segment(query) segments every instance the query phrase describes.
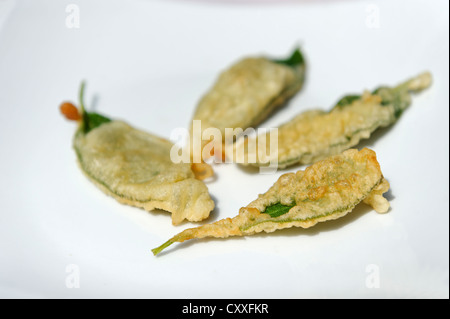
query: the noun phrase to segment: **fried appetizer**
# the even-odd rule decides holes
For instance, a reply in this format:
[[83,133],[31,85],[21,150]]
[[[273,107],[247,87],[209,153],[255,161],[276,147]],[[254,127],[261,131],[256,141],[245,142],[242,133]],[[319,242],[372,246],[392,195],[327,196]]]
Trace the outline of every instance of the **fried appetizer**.
[[159,253],[174,242],[181,242],[191,239],[209,237],[225,238],[231,236],[246,236],[264,231],[269,233],[279,229],[297,227],[308,228],[318,223],[343,217],[362,201],[374,208],[379,213],[386,213],[390,206],[388,201],[381,195],[389,190],[389,183],[384,179],[374,151],[366,148],[360,151],[353,149],[348,150],[343,153],[318,162],[309,167],[305,170],[282,175],[274,185],[265,193],[261,195],[247,206],[240,209],[238,216],[221,220],[214,223],[184,230],[159,247],[152,250],[155,255]]
[[268,154],[275,157],[271,162],[278,162],[278,168],[283,168],[295,164],[310,164],[327,157],[341,152],[358,144],[360,140],[369,138],[372,132],[379,128],[389,126],[396,122],[403,112],[411,103],[411,93],[420,91],[431,86],[431,73],[425,72],[393,88],[383,86],[378,88],[371,93],[367,91],[360,95],[348,95],[339,100],[329,113],[321,110],[313,110],[302,113],[278,128],[278,148],[276,154],[270,154],[268,144],[263,149],[258,150],[260,136],[240,140],[231,147],[245,147],[245,151],[241,152],[241,158],[235,160],[242,165],[265,166],[268,159],[261,160],[261,154]]
[[121,203],[144,208],[145,210],[162,209],[172,213],[172,221],[174,225],[181,223],[185,218],[189,221],[200,221],[208,217],[214,207],[214,203],[210,197],[206,185],[195,177],[195,171],[204,171],[197,167],[191,168],[191,164],[174,164],[170,158],[170,151],[173,144],[165,139],[136,129],[122,121],[112,120],[100,114],[85,111],[83,100],[84,83],[80,90],[80,101],[81,113],[73,104],[65,102],[61,106],[61,111],[68,119],[77,120],[79,124],[73,140],[73,144],[81,169],[91,181],[107,194],[113,197]]
[[[305,75],[305,64],[303,54],[297,48],[287,60],[276,60],[263,57],[248,57],[239,61],[226,70],[222,72],[213,86],[200,100],[195,111],[192,120],[201,120],[202,132],[209,128],[218,128],[225,140],[225,128],[240,128],[244,129],[257,125],[269,115],[273,110],[282,105],[291,97],[300,90],[303,84]],[[206,139],[201,142],[203,147],[210,141]]]

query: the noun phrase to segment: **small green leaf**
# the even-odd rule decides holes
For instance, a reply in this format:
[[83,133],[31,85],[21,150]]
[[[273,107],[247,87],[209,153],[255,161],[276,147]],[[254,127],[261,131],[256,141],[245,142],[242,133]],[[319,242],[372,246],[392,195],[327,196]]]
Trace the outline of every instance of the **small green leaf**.
[[278,217],[287,213],[288,213],[291,208],[295,206],[296,205],[284,205],[280,203],[277,203],[266,207],[265,211],[263,213],[269,214],[272,218]]
[[272,60],[273,62],[293,67],[299,66],[304,64],[304,58],[299,48],[296,48],[289,58],[282,60],[278,60],[276,59]]

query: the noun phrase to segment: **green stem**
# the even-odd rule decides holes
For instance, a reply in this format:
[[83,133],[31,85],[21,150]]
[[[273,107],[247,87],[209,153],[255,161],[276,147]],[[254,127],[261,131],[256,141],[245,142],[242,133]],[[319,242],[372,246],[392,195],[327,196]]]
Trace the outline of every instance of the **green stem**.
[[80,86],[79,95],[79,102],[82,113],[82,114],[86,113],[84,103],[84,97],[85,85],[85,81],[82,81]]
[[160,246],[156,248],[152,249],[152,251],[155,256],[161,252],[163,250],[175,242],[171,239],[170,239]]
[[82,120],[81,125],[82,130],[86,133],[90,130],[89,125],[89,116],[87,112],[86,111],[84,103],[84,97],[85,85],[86,85],[85,81],[82,81],[80,86],[79,93],[79,103],[81,111]]

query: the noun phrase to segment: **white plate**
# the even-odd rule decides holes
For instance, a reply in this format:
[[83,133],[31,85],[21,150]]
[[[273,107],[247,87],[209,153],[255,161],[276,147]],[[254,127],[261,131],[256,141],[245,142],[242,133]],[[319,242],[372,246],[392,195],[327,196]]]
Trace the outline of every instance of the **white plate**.
[[[201,298],[405,298],[410,297],[449,298],[449,111],[449,10],[447,1],[319,1],[273,3],[190,1],[72,1],[72,6],[66,1],[0,1],[0,127],[0,195],[0,297],[80,298],[85,297]],[[196,103],[222,69],[244,55],[263,54],[285,56],[296,44],[300,44],[308,61],[308,75],[305,87],[288,105],[263,124],[267,127],[276,126],[299,112],[315,107],[328,109],[344,94],[375,88],[381,84],[393,85],[425,70],[432,71],[434,86],[413,98],[413,104],[392,128],[383,130],[362,144],[376,150],[384,174],[391,184],[390,199],[392,208],[388,214],[380,215],[362,205],[343,219],[306,230],[291,229],[267,235],[221,240],[199,240],[172,246],[157,259],[149,251],[176,233],[195,224],[171,225],[170,214],[162,212],[148,212],[119,204],[106,196],[85,178],[77,166],[71,142],[75,126],[62,118],[57,107],[64,100],[76,100],[79,82],[86,78],[88,105],[94,102],[96,110],[168,138],[174,129],[187,126]],[[218,206],[211,217],[212,221],[236,215],[240,209],[268,189],[283,172],[270,175],[250,174],[231,164],[216,167],[218,180],[207,185]]]

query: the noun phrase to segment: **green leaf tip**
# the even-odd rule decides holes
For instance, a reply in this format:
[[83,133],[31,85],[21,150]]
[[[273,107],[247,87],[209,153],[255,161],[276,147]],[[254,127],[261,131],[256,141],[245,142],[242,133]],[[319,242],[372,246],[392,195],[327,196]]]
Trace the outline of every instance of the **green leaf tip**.
[[296,48],[293,52],[289,58],[285,59],[279,59],[281,60],[276,59],[272,60],[273,62],[285,65],[292,67],[295,67],[300,66],[305,64],[305,61],[302,53],[300,50],[300,48]]

